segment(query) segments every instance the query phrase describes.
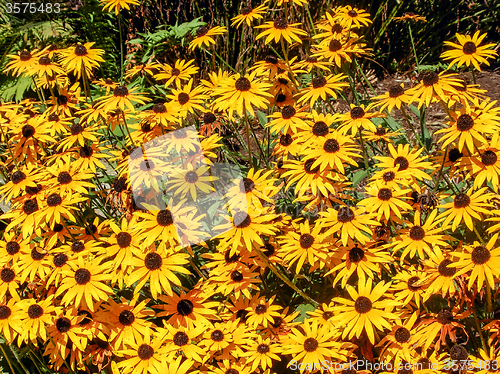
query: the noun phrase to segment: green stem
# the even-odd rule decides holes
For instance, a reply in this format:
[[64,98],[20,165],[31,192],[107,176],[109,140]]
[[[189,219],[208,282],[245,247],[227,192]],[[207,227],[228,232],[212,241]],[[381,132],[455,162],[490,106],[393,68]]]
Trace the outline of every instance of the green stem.
[[437,191],[439,184],[440,181],[442,176],[442,173],[446,159],[447,153],[447,149],[445,149],[445,151],[441,165],[437,181],[436,180],[435,186],[433,192],[433,194]]
[[3,355],[5,358],[10,368],[12,373],[15,374],[15,372],[11,363],[3,347],[3,344],[0,344],[0,350],[2,351]]
[[292,72],[288,56],[288,44],[285,49],[284,39],[282,37],[280,40],[285,59],[288,69],[290,75],[292,80],[292,82],[294,85],[296,90],[299,91],[298,84]]
[[491,318],[492,316],[493,310],[491,292],[491,288],[488,282],[487,281],[486,288],[487,305],[488,309],[488,318]]
[[[132,137],[131,136],[130,131],[129,131],[124,112],[120,110],[118,114],[119,115],[121,113],[125,129],[131,142],[131,146],[134,147],[135,143]],[[119,124],[119,120],[118,118],[118,122]]]
[[250,131],[250,125],[245,106],[244,106],[243,110],[244,114],[246,131],[246,136],[248,152],[249,164],[251,168],[252,166],[251,148]]
[[[238,73],[234,68],[230,65],[215,51],[215,47],[211,46],[213,47],[212,50],[213,52],[223,64],[230,68],[233,72]],[[211,55],[212,54],[208,51],[206,51],[207,53]]]
[[13,162],[17,170],[19,171],[19,169],[18,165],[11,148],[10,147],[8,143],[8,140],[6,135],[3,130],[3,127],[0,123],[0,130],[5,140],[6,145],[9,150],[9,154],[10,153],[13,160]]
[[476,84],[476,78],[475,74],[474,67],[470,67],[472,68],[471,70],[474,84]]
[[473,308],[473,315],[476,326],[477,331],[479,335],[483,348],[485,352],[489,352],[488,351],[484,338],[482,334],[482,330],[478,320],[477,317],[475,308]]
[[359,134],[360,142],[363,154],[364,163],[365,163],[366,176],[368,177],[369,175],[369,168],[368,161],[364,144],[364,142],[362,134],[362,129],[360,128],[359,130]]
[[123,61],[123,39],[121,21],[121,15],[119,12],[118,17],[119,36],[120,48],[120,84],[123,84],[123,76],[124,72]]
[[414,56],[416,64],[417,71],[419,70],[419,66],[418,59],[417,55],[413,38],[412,33],[411,26],[409,22],[408,21],[408,26],[410,39],[412,46]]

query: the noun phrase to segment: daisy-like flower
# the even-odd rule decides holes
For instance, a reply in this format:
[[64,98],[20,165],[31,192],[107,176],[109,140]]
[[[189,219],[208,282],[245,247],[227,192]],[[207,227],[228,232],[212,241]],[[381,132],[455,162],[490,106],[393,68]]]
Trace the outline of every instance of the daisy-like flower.
[[165,97],[172,99],[171,103],[175,103],[179,108],[181,117],[185,117],[188,112],[193,114],[195,109],[202,111],[204,110],[203,104],[203,100],[208,98],[208,96],[202,93],[204,90],[202,86],[198,86],[192,89],[193,83],[193,78],[181,89],[172,89],[171,94]]
[[367,335],[369,340],[373,345],[375,342],[374,328],[381,331],[384,327],[390,329],[391,326],[388,320],[399,320],[399,316],[391,312],[395,306],[400,304],[397,301],[389,299],[381,299],[391,285],[390,283],[378,282],[372,290],[372,280],[367,278],[366,282],[358,282],[358,293],[351,285],[347,285],[347,290],[353,301],[337,297],[336,301],[342,305],[338,305],[339,314],[332,317],[332,321],[337,321],[345,326],[341,337],[351,339],[355,336],[359,339],[364,331]]
[[265,29],[265,31],[263,31],[257,35],[256,40],[266,36],[265,43],[269,43],[274,40],[277,44],[282,38],[291,44],[293,40],[301,44],[302,42],[300,36],[304,36],[308,33],[296,27],[302,24],[300,23],[289,24],[286,18],[278,17],[273,21],[269,21],[262,25],[255,27]]
[[445,230],[448,228],[448,223],[443,223],[443,216],[436,218],[439,210],[435,209],[427,216],[424,224],[421,223],[421,214],[419,211],[415,211],[414,220],[414,224],[409,226],[407,230],[402,231],[403,233],[395,242],[394,253],[402,249],[401,262],[403,262],[407,255],[414,259],[416,252],[422,260],[425,253],[429,254],[437,246],[445,247],[449,244],[444,240],[454,240],[454,238],[441,234]]
[[[164,320],[165,330],[164,328],[164,333],[160,340],[166,343],[166,351],[172,354],[182,353],[188,360],[199,362],[202,362],[202,357],[205,352],[203,348],[194,343],[203,332],[205,330],[205,326],[200,326],[195,328],[191,327],[174,327]],[[173,355],[169,356],[173,358]]]
[[322,367],[326,359],[347,360],[349,353],[348,348],[351,344],[334,341],[334,335],[329,325],[319,325],[317,320],[306,319],[299,327],[292,328],[293,333],[289,335],[289,344],[286,348],[284,353],[291,354],[293,359],[289,364],[290,365],[294,362],[300,362],[301,372],[309,368]]
[[21,323],[21,308],[18,302],[15,298],[11,298],[7,302],[7,298],[3,297],[0,300],[0,332],[7,342],[10,344],[14,343],[16,337],[22,335],[23,327]]
[[429,259],[424,260],[425,267],[425,271],[428,275],[427,288],[424,298],[426,299],[434,294],[441,294],[443,298],[452,296],[457,292],[457,288],[454,283],[453,279],[455,278],[457,271],[455,264],[448,253],[444,252],[437,246],[434,251],[429,252]]
[[477,289],[481,289],[485,279],[490,287],[493,289],[495,284],[494,279],[500,275],[500,247],[493,249],[496,243],[499,234],[497,233],[491,238],[485,246],[476,241],[472,245],[464,247],[465,251],[461,252],[455,251],[451,254],[459,259],[454,265],[459,269],[455,276],[458,276],[467,273],[472,270],[471,274],[468,277],[468,287],[471,289],[477,280]]
[[411,100],[411,96],[407,94],[404,88],[404,84],[403,83],[399,84],[396,84],[389,87],[389,91],[379,96],[372,98],[373,100],[377,101],[375,105],[380,107],[379,111],[381,112],[387,108],[388,112],[391,113],[394,107],[401,109],[402,104],[409,104]]
[[326,212],[320,212],[321,217],[320,220],[322,226],[327,228],[324,234],[327,236],[331,234],[340,234],[342,244],[345,246],[347,243],[349,238],[357,240],[362,244],[366,243],[370,239],[366,234],[372,235],[372,230],[366,225],[376,225],[380,224],[372,219],[373,215],[371,214],[362,214],[366,210],[360,207],[358,208],[347,206],[339,207],[339,210],[328,208]]
[[149,279],[151,294],[155,300],[162,294],[162,290],[168,295],[173,295],[171,283],[181,287],[180,279],[174,274],[174,271],[183,274],[190,274],[190,271],[184,267],[188,262],[188,254],[179,253],[166,255],[162,252],[152,252],[144,253],[139,250],[134,250],[135,257],[126,265],[132,266],[133,270],[126,280],[127,288],[137,282],[133,293],[138,293],[144,286]]
[[59,65],[51,60],[48,55],[42,55],[38,60],[36,64],[35,64],[27,70],[26,74],[29,76],[37,75],[38,77],[47,76],[55,77],[57,75],[63,75],[64,71]]
[[316,68],[328,73],[330,70],[331,63],[322,59],[318,59],[318,57],[308,56],[305,60],[298,62],[294,63],[296,67],[301,70],[305,70],[307,73],[311,73],[312,70]]
[[103,78],[100,79],[91,83],[95,84],[100,87],[106,89],[105,94],[108,95],[110,91],[115,89],[119,84],[115,82],[110,78],[102,79]]
[[180,295],[174,294],[167,296],[160,295],[158,299],[164,303],[153,307],[164,311],[155,313],[157,317],[170,316],[169,323],[175,327],[179,326],[194,327],[209,323],[209,319],[216,319],[216,308],[219,303],[207,301],[212,294],[198,289],[193,289],[186,293],[181,291]]
[[272,296],[268,301],[265,296],[260,297],[257,295],[252,301],[252,305],[247,308],[248,313],[246,322],[249,326],[253,328],[262,327],[267,327],[269,325],[274,323],[274,318],[280,315],[279,311],[283,308],[278,305],[273,305],[274,300],[276,296]]
[[205,26],[200,26],[196,31],[196,38],[191,41],[188,48],[192,50],[196,48],[200,48],[204,45],[208,46],[211,44],[215,44],[215,40],[211,36],[221,35],[227,32],[227,27],[216,26],[212,28],[209,28]]
[[282,352],[282,349],[278,343],[279,342],[272,342],[270,338],[264,339],[259,334],[256,339],[251,341],[247,345],[247,352],[244,353],[244,356],[247,357],[247,362],[252,364],[251,370],[253,371],[260,367],[265,370],[269,367],[272,367],[273,360],[281,361],[281,358],[277,355]]
[[469,174],[474,181],[473,187],[477,189],[483,186],[486,182],[490,182],[495,190],[499,191],[500,159],[500,145],[499,134],[497,131],[493,136],[492,140],[485,146],[478,148],[480,152],[480,156],[472,156],[469,158],[472,163],[468,169],[470,169]]
[[377,127],[375,125],[370,119],[372,118],[385,117],[385,115],[381,113],[377,112],[369,112],[372,106],[365,107],[364,104],[357,106],[354,104],[350,104],[350,112],[345,113],[339,116],[339,118],[342,122],[339,130],[342,134],[346,134],[350,130],[352,136],[355,136],[358,132],[360,128],[371,131],[376,131]]
[[191,79],[193,75],[199,71],[198,67],[194,66],[194,59],[189,61],[181,60],[176,60],[173,67],[167,64],[161,66],[163,71],[153,76],[157,80],[166,80],[165,87],[169,87],[171,83],[175,83],[176,87],[180,89],[183,81],[187,81]]
[[401,218],[401,211],[407,211],[411,210],[411,206],[402,199],[408,198],[406,195],[412,190],[408,189],[396,189],[387,187],[382,183],[379,182],[366,188],[366,193],[370,196],[360,201],[358,204],[366,206],[369,213],[377,213],[377,219],[379,220],[383,217],[388,221],[394,213],[399,218]]
[[251,26],[253,21],[258,19],[262,19],[268,8],[266,4],[268,1],[263,1],[265,2],[256,8],[253,8],[247,5],[242,7],[239,15],[232,18],[232,22],[231,26],[239,28],[245,21],[249,27]]
[[399,178],[414,178],[419,180],[426,179],[433,179],[424,170],[429,169],[433,170],[433,163],[426,161],[427,157],[417,157],[423,152],[424,148],[418,150],[410,149],[410,144],[403,145],[399,143],[397,150],[396,150],[392,144],[388,144],[388,147],[391,157],[379,156],[374,156],[375,159],[381,162],[374,166],[385,169],[385,170],[382,174],[388,171],[387,169],[397,168],[397,173]]
[[290,131],[296,134],[298,129],[306,129],[306,124],[305,120],[309,117],[309,113],[304,111],[304,108],[295,108],[292,106],[284,106],[280,112],[274,113],[267,117],[273,119],[264,126],[269,127],[273,133],[281,132],[286,134]]
[[139,1],[137,0],[100,0],[101,5],[105,5],[103,7],[103,11],[107,11],[111,12],[114,10],[117,17],[121,9],[125,9],[130,10],[130,5],[139,5]]
[[20,314],[21,323],[23,328],[22,330],[22,334],[18,335],[18,346],[22,342],[26,342],[30,341],[36,344],[37,338],[41,338],[43,341],[47,341],[47,326],[51,324],[53,316],[58,313],[61,308],[54,306],[54,295],[51,295],[39,301],[35,299],[23,299],[19,304],[21,309]]
[[342,135],[339,131],[333,130],[326,136],[317,138],[307,146],[303,152],[307,155],[304,160],[314,159],[315,160],[311,167],[313,169],[319,166],[322,173],[327,167],[343,174],[345,173],[344,163],[355,166],[359,165],[353,159],[358,157],[357,148],[352,142],[352,138]]
[[93,68],[98,68],[100,63],[105,61],[101,56],[106,52],[101,49],[91,49],[95,42],[87,42],[87,43],[69,47],[61,51],[62,58],[61,61],[66,70],[75,73],[78,79],[81,79],[83,68],[88,77],[90,77]]
[[317,52],[312,55],[312,57],[320,57],[326,59],[330,62],[334,62],[336,66],[340,68],[344,61],[351,62],[352,60],[351,55],[356,54],[360,54],[364,53],[363,48],[364,44],[354,44],[355,39],[349,39],[343,42],[337,39],[330,39],[330,42],[325,41],[321,42],[317,48]]
[[283,72],[287,70],[287,66],[285,62],[279,59],[273,54],[268,54],[264,60],[256,62],[253,66],[250,67],[249,71],[255,70],[258,77],[259,76],[263,76],[271,80],[275,78],[279,71],[284,71]]
[[357,28],[362,26],[367,26],[372,22],[369,18],[370,14],[365,11],[366,10],[350,7],[352,6],[348,5],[340,8],[337,12],[335,18],[337,20],[345,27],[349,29],[353,28]]
[[335,75],[331,74],[325,77],[321,75],[314,78],[312,80],[311,86],[303,89],[299,94],[301,95],[297,102],[300,103],[303,101],[309,101],[310,106],[312,107],[320,97],[322,100],[326,100],[328,95],[336,99],[337,95],[336,91],[342,90],[342,87],[347,87],[348,83],[343,80],[347,77],[343,74],[339,74]]
[[283,259],[286,263],[288,267],[292,267],[297,262],[296,272],[299,273],[306,261],[310,266],[314,266],[321,262],[320,267],[322,268],[326,262],[329,244],[320,233],[322,226],[318,224],[311,227],[308,220],[303,221],[305,222],[299,224],[294,222],[291,227],[291,230],[283,236],[277,237],[281,246],[280,250],[284,255]]
[[180,195],[181,199],[185,198],[188,193],[193,200],[197,200],[198,195],[198,191],[202,191],[202,196],[205,196],[215,191],[213,183],[215,181],[219,178],[210,175],[208,166],[201,166],[197,168],[191,164],[188,164],[186,169],[175,169],[169,172],[169,180],[167,184],[167,193],[176,196]]
[[76,204],[87,200],[87,198],[81,196],[77,193],[69,194],[71,193],[61,194],[56,192],[48,194],[48,192],[43,206],[42,204],[40,211],[36,214],[38,219],[42,222],[46,222],[50,227],[55,223],[59,223],[63,219],[71,219],[72,221],[76,221],[72,211],[78,209]]
[[366,130],[363,131],[363,135],[367,141],[378,141],[391,143],[393,142],[392,137],[401,136],[404,130],[401,128],[395,131],[388,131],[388,129],[380,124],[379,123],[376,130],[371,132]]
[[417,101],[419,110],[424,103],[428,107],[431,102],[439,101],[441,100],[446,103],[449,99],[450,95],[457,93],[456,86],[460,85],[460,81],[452,74],[446,74],[446,72],[437,73],[433,71],[426,71],[419,76],[420,81],[417,85],[406,92],[407,94],[412,96],[411,102]]
[[6,66],[4,70],[5,73],[11,70],[14,75],[18,76],[25,72],[30,71],[37,63],[42,53],[36,50],[30,51],[24,50],[20,51],[17,55],[8,55],[6,56],[12,59]]
[[480,46],[481,43],[488,34],[479,35],[481,31],[477,30],[472,37],[469,35],[456,34],[457,39],[459,44],[447,41],[443,44],[454,48],[445,52],[440,56],[445,60],[452,60],[448,68],[452,66],[456,63],[458,68],[465,64],[468,68],[472,64],[477,70],[481,71],[480,63],[483,63],[489,66],[490,65],[487,59],[499,55],[493,48],[497,45],[494,43],[487,44]]
[[447,123],[449,127],[435,132],[435,134],[444,134],[437,142],[443,142],[442,149],[458,139],[458,150],[462,151],[465,144],[470,152],[474,153],[477,145],[489,143],[483,136],[484,133],[492,134],[498,132],[498,121],[500,118],[494,113],[482,112],[472,109],[461,108],[459,111],[450,111],[451,118]]
[[446,217],[442,225],[445,226],[452,221],[452,229],[454,232],[461,222],[464,222],[471,232],[474,228],[472,218],[478,219],[480,221],[483,219],[481,214],[490,215],[490,211],[493,206],[489,201],[494,195],[485,191],[489,188],[488,187],[484,187],[473,193],[473,188],[471,188],[465,193],[462,192],[454,196],[452,202],[442,204],[438,207],[446,210],[437,217],[438,218]]
[[136,87],[129,89],[125,86],[118,86],[113,90],[113,94],[109,95],[102,96],[99,106],[103,111],[108,112],[118,109],[124,111],[126,107],[133,112],[135,112],[135,108],[133,103],[145,104],[145,102],[150,100],[141,93],[135,92],[138,88]]
[[413,12],[404,12],[406,13],[402,16],[398,17],[394,17],[393,19],[398,22],[409,20],[416,21],[420,21],[425,22],[427,21],[426,18],[418,15]]
[[33,165],[29,164],[25,166],[23,166],[19,170],[14,170],[10,176],[10,181],[4,184],[0,188],[0,201],[10,201],[25,192],[26,188],[29,187],[36,188],[38,179],[42,176],[38,173],[38,169]]
[[417,270],[415,266],[410,266],[412,267],[402,269],[392,278],[393,282],[391,288],[394,292],[395,298],[404,306],[405,306],[414,301],[419,308],[422,302],[425,302],[430,295],[425,295],[428,275],[423,271]]

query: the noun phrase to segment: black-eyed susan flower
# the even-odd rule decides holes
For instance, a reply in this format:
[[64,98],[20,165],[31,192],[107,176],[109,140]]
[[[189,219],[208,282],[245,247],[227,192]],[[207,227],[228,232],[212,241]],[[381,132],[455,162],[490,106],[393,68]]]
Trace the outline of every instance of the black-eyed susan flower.
[[255,70],[258,77],[259,76],[264,76],[270,80],[274,79],[278,72],[283,72],[287,70],[287,66],[285,62],[281,60],[273,54],[268,54],[264,60],[258,61],[255,64],[251,66],[249,70]]
[[191,41],[188,48],[192,50],[196,48],[200,48],[204,45],[208,46],[211,44],[215,44],[215,40],[211,36],[221,35],[227,32],[227,28],[222,26],[216,26],[212,28],[209,28],[205,26],[201,26],[195,31],[196,38]]
[[382,298],[391,285],[390,283],[378,282],[372,290],[372,280],[368,278],[366,282],[358,282],[358,292],[351,286],[347,284],[347,289],[352,300],[340,298],[335,299],[340,304],[338,308],[340,314],[331,318],[334,320],[342,323],[346,326],[343,329],[342,336],[351,339],[355,336],[359,339],[364,331],[368,337],[369,341],[374,345],[375,339],[374,329],[381,330],[385,328],[391,329],[391,326],[388,320],[399,320],[399,316],[391,312],[399,303],[388,298]]
[[188,81],[193,78],[191,77],[199,71],[198,67],[194,66],[194,59],[187,61],[183,59],[181,60],[179,59],[175,61],[173,66],[166,64],[161,66],[160,72],[153,77],[157,80],[166,80],[165,87],[168,87],[171,83],[175,83],[176,87],[180,89],[183,81]]
[[205,331],[205,326],[193,327],[185,327],[181,326],[175,327],[169,324],[164,321],[165,328],[161,340],[166,344],[165,348],[167,352],[171,353],[171,357],[177,353],[181,353],[189,360],[196,362],[201,362],[204,355],[206,351],[201,346],[194,344],[198,339],[198,337]]
[[107,96],[110,92],[110,91],[115,89],[119,84],[115,82],[110,78],[106,78],[106,79],[101,78],[101,79],[92,82],[92,83],[100,87],[105,89],[105,93]]
[[62,59],[61,57],[61,62],[65,69],[74,73],[80,79],[84,70],[88,78],[91,74],[93,68],[98,68],[100,63],[105,61],[102,57],[105,51],[101,49],[96,49],[92,48],[95,42],[88,42],[84,44],[78,44],[75,46],[69,47],[61,51]]
[[298,23],[289,24],[286,18],[281,17],[277,17],[273,21],[269,21],[262,25],[255,27],[258,28],[266,29],[257,35],[256,40],[261,38],[267,36],[265,42],[268,43],[274,40],[277,44],[280,40],[284,39],[291,44],[292,40],[297,42],[301,44],[302,42],[300,36],[304,36],[308,34],[303,30],[296,27],[302,24]]
[[454,279],[458,270],[455,266],[451,256],[448,252],[444,252],[438,246],[436,249],[429,253],[429,259],[424,260],[425,267],[425,271],[428,275],[427,288],[425,294],[425,298],[427,298],[434,294],[440,294],[444,297],[452,297],[457,291],[457,287],[455,286]]
[[404,12],[406,13],[402,16],[398,17],[394,17],[393,19],[398,22],[409,20],[414,21],[420,21],[425,22],[427,21],[426,18],[418,15],[413,12]]
[[347,77],[343,74],[339,74],[335,75],[331,74],[325,77],[321,75],[312,79],[311,87],[307,87],[300,91],[300,98],[297,100],[299,104],[304,101],[307,102],[308,100],[311,108],[316,102],[320,97],[323,100],[327,100],[327,96],[332,96],[335,100],[337,97],[337,91],[342,90],[342,87],[348,86],[348,83],[343,80]]
[[6,55],[13,60],[8,62],[5,68],[4,72],[12,71],[12,73],[18,76],[25,72],[29,71],[36,65],[39,58],[41,57],[42,53],[36,50],[30,51],[24,50],[20,51],[17,55]]
[[209,166],[203,166],[197,167],[191,164],[187,164],[185,169],[175,169],[170,172],[169,179],[167,186],[169,193],[171,193],[175,196],[180,196],[182,200],[189,194],[192,200],[196,201],[200,192],[205,196],[215,191],[213,182],[219,179],[216,177],[209,174]]
[[103,5],[103,11],[107,11],[112,12],[114,9],[115,15],[119,14],[121,9],[125,9],[130,10],[130,6],[133,5],[139,5],[139,4],[138,0],[100,0],[101,5]]
[[274,360],[281,361],[281,359],[278,355],[282,350],[280,346],[277,342],[272,342],[270,338],[263,339],[261,335],[256,335],[258,336],[248,343],[247,348],[247,352],[245,352],[244,356],[247,357],[247,362],[252,364],[252,370],[254,370],[260,366],[264,370],[267,368],[272,366]]
[[139,88],[135,87],[131,87],[130,89],[125,86],[117,86],[113,91],[112,95],[106,95],[101,97],[99,106],[103,111],[107,112],[119,109],[123,112],[126,108],[135,113],[135,107],[133,103],[145,104],[146,101],[149,101],[147,97],[143,96],[143,94],[138,92],[134,92]]
[[58,64],[52,61],[48,55],[43,55],[39,57],[37,63],[32,66],[26,71],[26,75],[31,76],[35,75],[39,77],[46,76],[54,77],[57,75],[63,75],[64,71]]
[[414,266],[402,268],[392,279],[393,281],[391,288],[394,292],[395,298],[402,303],[403,307],[407,305],[411,302],[413,302],[419,307],[423,301],[424,303],[430,295],[425,294],[428,276],[426,272],[419,270]]
[[464,251],[456,251],[451,254],[458,259],[455,265],[459,270],[456,274],[456,276],[471,272],[468,278],[468,288],[472,288],[475,284],[479,290],[481,289],[485,280],[489,286],[493,289],[495,284],[494,278],[498,278],[500,270],[500,248],[493,248],[495,245],[499,235],[495,233],[485,245],[482,245],[476,241],[471,245],[464,246]]
[[452,221],[452,230],[455,231],[460,223],[464,222],[471,232],[474,227],[473,218],[480,220],[482,220],[482,215],[489,215],[492,205],[489,201],[493,196],[493,194],[486,192],[487,187],[484,187],[473,193],[473,188],[468,189],[465,193],[461,192],[453,196],[453,201],[439,205],[440,207],[446,209],[437,218],[447,217],[442,224],[446,225]]
[[264,3],[255,8],[248,5],[243,6],[241,9],[240,14],[232,18],[232,22],[231,26],[240,27],[245,21],[249,27],[251,26],[253,21],[263,18],[263,14],[265,14],[268,8],[266,4],[268,2],[264,0]]
[[353,28],[357,28],[362,26],[367,26],[372,22],[369,18],[370,14],[365,11],[366,10],[351,7],[350,5],[348,5],[339,8],[336,13],[335,18],[337,20],[345,27],[349,29]]
[[469,35],[462,35],[457,33],[456,36],[459,44],[447,41],[443,44],[454,48],[445,52],[440,56],[445,60],[451,60],[449,67],[450,67],[456,64],[459,69],[464,64],[468,67],[472,64],[477,70],[481,71],[480,64],[482,63],[489,65],[487,58],[491,58],[499,54],[493,49],[496,44],[492,43],[481,46],[480,45],[487,35],[486,33],[480,35],[480,31],[478,29],[472,37]]
[[433,71],[426,71],[419,75],[419,83],[414,87],[406,91],[407,94],[412,96],[411,102],[417,101],[419,110],[424,103],[428,107],[431,102],[436,102],[441,100],[446,103],[448,100],[451,94],[456,94],[457,92],[455,87],[459,85],[460,81],[453,75],[445,72],[437,73]]
[[20,317],[23,328],[22,334],[18,335],[18,345],[21,341],[26,342],[30,341],[34,343],[40,338],[45,341],[47,340],[47,326],[52,324],[52,317],[62,308],[54,306],[54,295],[51,295],[39,301],[33,298],[27,298],[22,300],[19,305],[20,307]]
[[373,100],[376,100],[376,106],[380,106],[380,112],[387,108],[388,112],[391,113],[394,107],[401,109],[402,104],[409,104],[411,100],[411,95],[407,94],[404,88],[404,84],[402,83],[400,84],[396,84],[389,87],[389,91],[381,95],[374,97]]
[[3,296],[0,300],[0,331],[7,342],[10,344],[14,343],[15,338],[21,335],[23,328],[21,322],[21,308],[19,304],[15,298],[8,299]]
[[305,120],[309,118],[309,113],[303,110],[306,108],[295,108],[292,106],[284,106],[281,111],[273,113],[269,116],[272,120],[266,124],[266,127],[270,127],[273,133],[281,132],[286,134],[290,131],[293,133],[297,133],[299,129],[305,129],[306,125]]

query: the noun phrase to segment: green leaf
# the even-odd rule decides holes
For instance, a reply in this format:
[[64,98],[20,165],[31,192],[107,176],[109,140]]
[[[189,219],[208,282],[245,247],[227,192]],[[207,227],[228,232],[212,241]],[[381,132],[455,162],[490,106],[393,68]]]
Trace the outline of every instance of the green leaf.
[[268,123],[268,121],[267,117],[265,113],[260,111],[256,111],[257,117],[259,120],[259,121],[264,128],[267,123]]
[[357,170],[353,175],[352,181],[353,185],[354,186],[355,186],[362,180],[366,177],[366,170],[362,169],[361,170]]
[[315,309],[315,307],[313,305],[309,304],[300,304],[296,309],[296,311],[299,311],[300,313],[294,320],[294,322],[303,322],[307,316],[307,312],[314,311]]

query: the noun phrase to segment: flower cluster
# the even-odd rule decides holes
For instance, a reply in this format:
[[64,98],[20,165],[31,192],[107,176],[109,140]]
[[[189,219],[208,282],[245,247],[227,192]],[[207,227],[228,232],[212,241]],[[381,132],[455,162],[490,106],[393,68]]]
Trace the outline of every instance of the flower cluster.
[[[38,98],[0,104],[2,195],[10,210],[1,215],[0,266],[0,333],[10,345],[29,346],[52,370],[66,373],[72,371],[153,374],[215,373],[223,374],[284,372],[293,361],[301,372],[353,373],[335,369],[360,357],[392,364],[421,363],[419,373],[432,373],[432,364],[467,360],[495,362],[500,348],[500,326],[497,297],[500,278],[500,182],[500,109],[479,86],[452,71],[421,71],[413,83],[396,84],[380,95],[367,91],[359,61],[371,53],[361,34],[371,22],[368,12],[345,5],[330,10],[313,27],[311,35],[285,11],[308,6],[305,0],[278,0],[279,12],[268,12],[268,1],[254,9],[244,5],[231,26],[249,27],[259,20],[253,36],[276,46],[263,60],[255,62],[247,72],[225,70],[227,63],[201,76],[195,60],[180,59],[171,64],[152,62],[128,68],[121,82],[109,78],[92,81],[106,54],[89,42],[60,49],[55,45],[10,56],[5,72],[32,77]],[[447,42],[442,58],[451,61],[449,68],[465,66],[475,70],[496,54],[492,44],[481,45],[485,35],[457,35],[459,44]],[[243,176],[229,180],[223,210],[199,197],[216,192],[211,166],[222,160],[239,166]],[[187,49],[208,48],[227,32],[227,28],[201,26]],[[447,118],[438,129],[426,125],[426,109],[435,103],[441,106]],[[313,42],[301,61],[293,51],[307,36]],[[102,1],[106,8],[118,12],[136,1]],[[209,224],[217,234],[205,236]],[[499,372],[498,365],[480,372]]]

